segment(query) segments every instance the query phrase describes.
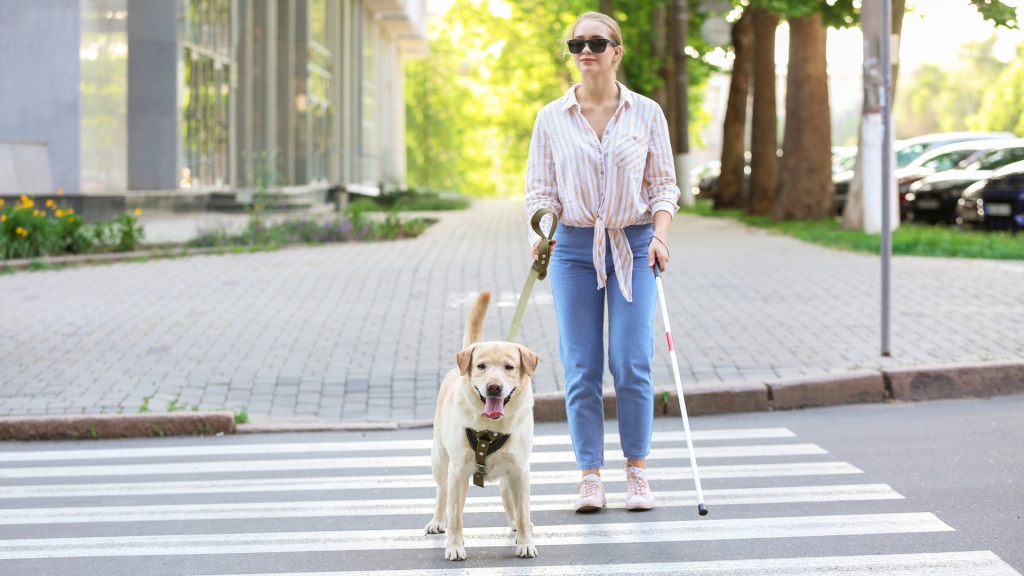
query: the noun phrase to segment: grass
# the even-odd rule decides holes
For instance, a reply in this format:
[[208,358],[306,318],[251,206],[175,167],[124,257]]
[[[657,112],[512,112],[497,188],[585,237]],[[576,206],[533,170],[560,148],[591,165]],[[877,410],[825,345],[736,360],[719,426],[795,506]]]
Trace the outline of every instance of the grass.
[[466,197],[451,193],[422,192],[411,190],[398,191],[375,197],[358,197],[349,204],[348,210],[359,212],[408,211],[460,210],[468,207],[470,203]]
[[[1024,236],[1004,231],[968,231],[953,227],[908,223],[904,222],[893,234],[893,254],[899,255],[1024,260]],[[842,229],[838,219],[827,219],[811,221],[776,221],[769,217],[745,215],[740,209],[712,210],[712,200],[698,200],[694,207],[680,209],[680,213],[691,214],[708,217],[722,217],[733,218],[748,225],[769,230],[828,247],[852,251],[878,254],[880,250],[880,235]]]
[[373,240],[390,240],[416,237],[436,220],[423,218],[403,219],[397,215],[397,210],[392,209],[382,221],[362,217],[363,212],[350,208],[347,214],[324,218],[299,217],[275,223],[251,222],[244,229],[236,230],[223,226],[200,230],[198,236],[190,242],[189,246],[223,248],[225,252],[238,253],[253,249],[275,249],[280,246],[300,244],[319,244]]

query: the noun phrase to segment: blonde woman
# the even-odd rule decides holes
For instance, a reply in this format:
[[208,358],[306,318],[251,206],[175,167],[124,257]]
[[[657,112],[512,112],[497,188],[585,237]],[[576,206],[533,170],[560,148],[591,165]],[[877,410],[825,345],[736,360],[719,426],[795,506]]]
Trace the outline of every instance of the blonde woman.
[[[624,51],[620,28],[612,18],[592,11],[581,15],[569,30],[567,45],[582,81],[539,111],[532,136],[526,176],[525,196],[529,219],[540,208],[550,208],[560,217],[549,269],[560,335],[559,352],[564,369],[567,413],[577,464],[582,471],[576,512],[597,511],[607,503],[599,469],[604,465],[604,431],[602,387],[604,368],[604,309],[607,302],[609,335],[609,367],[614,379],[621,446],[627,462],[627,510],[653,509],[654,497],[646,480],[645,459],[649,454],[653,420],[653,387],[651,373],[657,291],[652,269],[656,260],[664,271],[669,261],[667,234],[679,197],[666,118],[656,102],[630,91],[614,79]],[[531,233],[535,259],[540,238]]]

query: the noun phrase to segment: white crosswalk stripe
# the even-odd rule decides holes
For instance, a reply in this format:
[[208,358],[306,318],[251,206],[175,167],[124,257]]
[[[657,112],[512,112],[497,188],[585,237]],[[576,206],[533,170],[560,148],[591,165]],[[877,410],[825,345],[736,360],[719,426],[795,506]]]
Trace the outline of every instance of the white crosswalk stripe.
[[[87,476],[171,475],[180,474],[205,474],[251,472],[341,469],[430,467],[430,455],[412,456],[361,457],[353,458],[317,458],[262,460],[233,460],[210,462],[110,465],[100,465],[0,468],[0,479]],[[694,449],[698,458],[703,460],[718,458],[785,456],[828,454],[825,450],[814,444],[780,444],[774,445],[725,446]],[[575,463],[575,455],[571,451],[556,452],[532,452],[530,460],[531,464],[557,463]],[[685,459],[689,455],[685,448],[652,449],[648,460]],[[608,459],[612,463],[625,459]]]
[[[342,452],[377,452],[391,450],[430,450],[432,443],[430,439],[348,442],[308,442],[256,444],[209,445],[116,449],[92,449],[0,452],[0,463],[65,460],[123,459],[239,455],[259,455]],[[795,437],[794,433],[785,428],[754,428],[754,429],[694,431],[693,441],[777,439]],[[570,435],[546,435],[534,437],[534,446],[572,446]],[[685,440],[682,432],[668,431],[654,433],[652,440],[655,444],[665,442],[681,442]],[[605,444],[619,444],[619,434],[605,434]]]
[[[0,525],[55,523],[240,519],[245,518],[287,518],[337,516],[366,516],[412,514],[429,515],[433,513],[434,498],[382,500],[378,499],[329,501],[227,504],[46,508],[0,510]],[[707,499],[713,499],[716,505],[761,504],[900,499],[904,498],[885,484],[709,490],[704,492]],[[575,500],[575,494],[532,495],[531,511],[570,509]],[[659,507],[697,506],[695,491],[658,492]],[[464,508],[466,513],[504,512],[500,497],[469,497]],[[608,494],[609,508],[625,508],[625,494]]]
[[[387,571],[387,576],[508,576],[790,576],[816,576],[834,574],[845,576],[946,576],[962,574],[973,576],[1019,576],[1018,572],[989,551],[975,552],[934,553],[858,556],[832,556],[828,557],[689,562],[570,566],[499,567],[480,568],[407,570]],[[294,573],[286,574],[249,574],[236,576],[382,576],[382,571],[347,571],[343,572]]]
[[[437,486],[431,474],[412,474],[414,475],[357,476],[269,479],[77,484],[31,485],[7,486],[0,490],[0,498],[38,498],[153,495],[312,491],[404,488],[432,488]],[[861,470],[845,462],[813,462],[784,464],[707,465],[700,468],[701,478],[715,479],[730,478],[758,478],[862,474]],[[531,471],[531,485],[558,484],[576,484],[579,480],[579,471]],[[663,481],[693,479],[690,467],[666,467],[653,469],[650,478]],[[617,468],[601,472],[604,483],[625,482],[625,473]]]
[[[791,542],[810,537],[819,542],[866,538],[955,532],[954,528],[931,512],[901,505],[892,511],[880,503],[907,500],[888,484],[850,482],[864,472],[850,463],[835,461],[821,445],[794,441],[796,435],[783,427],[696,431],[696,454],[701,460],[706,502],[725,517],[696,518],[694,490],[682,489],[692,477],[685,448],[665,444],[684,440],[680,432],[656,432],[649,474],[662,515],[624,512],[624,472],[617,467],[616,446],[608,446],[609,465],[602,474],[609,490],[606,517],[573,518],[574,485],[580,478],[574,459],[568,434],[537,436],[531,462],[550,469],[531,471],[534,538],[548,565],[525,565],[511,557],[505,566],[481,568],[445,565],[442,559],[445,535],[425,535],[422,528],[432,513],[434,480],[428,472],[430,439],[329,442],[269,442],[219,443],[214,439],[193,445],[132,448],[94,448],[0,452],[0,531],[0,573],[8,573],[6,562],[51,562],[39,573],[72,572],[78,561],[128,562],[132,558],[231,555],[232,562],[205,572],[222,576],[271,576],[260,559],[271,557],[318,559],[320,553],[402,554],[424,568],[293,572],[276,576],[416,576],[737,575],[936,576],[941,575],[1022,576],[990,550],[923,553],[914,547],[905,554],[720,559],[702,562],[559,563],[560,550],[597,549],[611,545],[685,542]],[[466,547],[471,557],[487,549],[515,549],[495,485],[483,491],[471,492],[466,504]],[[421,468],[414,473],[385,474],[392,469]],[[618,435],[608,434],[605,442],[618,442]],[[181,526],[203,527],[194,533]],[[856,513],[859,505],[875,506]]]

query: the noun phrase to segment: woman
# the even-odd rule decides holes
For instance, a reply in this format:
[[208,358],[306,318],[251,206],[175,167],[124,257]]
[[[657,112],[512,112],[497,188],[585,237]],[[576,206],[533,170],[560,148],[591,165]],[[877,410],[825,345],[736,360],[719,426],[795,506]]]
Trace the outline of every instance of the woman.
[[[627,461],[627,510],[648,510],[655,501],[646,480],[645,459],[649,453],[653,419],[653,387],[651,373],[657,291],[652,269],[656,260],[664,271],[668,264],[667,233],[679,198],[666,119],[658,104],[625,88],[614,79],[623,53],[620,28],[612,18],[590,11],[579,17],[568,33],[567,47],[581,76],[581,83],[570,88],[565,96],[545,106],[537,116],[528,159],[525,193],[529,218],[540,208],[549,208],[559,216],[549,271],[560,333],[559,348],[565,376],[567,414],[578,467],[583,471],[575,511],[598,511],[606,502],[601,477],[604,437],[602,382],[604,367],[604,309],[606,298],[609,318],[609,366],[614,379],[621,446]],[[536,260],[539,237],[530,232]]]

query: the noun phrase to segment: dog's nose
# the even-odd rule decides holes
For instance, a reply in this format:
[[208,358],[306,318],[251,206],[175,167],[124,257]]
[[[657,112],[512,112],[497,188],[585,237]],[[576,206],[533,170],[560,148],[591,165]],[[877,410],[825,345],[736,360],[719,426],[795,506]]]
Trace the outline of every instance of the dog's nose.
[[502,384],[496,383],[489,383],[487,386],[487,392],[489,396],[493,396],[500,397],[502,393],[503,389]]

